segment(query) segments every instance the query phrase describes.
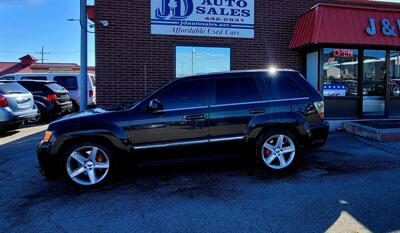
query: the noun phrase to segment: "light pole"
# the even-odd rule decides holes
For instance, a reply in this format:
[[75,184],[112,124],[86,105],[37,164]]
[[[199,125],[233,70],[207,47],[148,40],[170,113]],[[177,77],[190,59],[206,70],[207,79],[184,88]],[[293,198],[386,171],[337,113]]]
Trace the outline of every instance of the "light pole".
[[80,111],[85,111],[87,107],[87,98],[88,94],[87,81],[87,11],[86,7],[87,3],[86,0],[80,0],[80,20],[81,36],[80,67]]
[[194,73],[194,62],[195,56],[194,58],[195,54],[195,49],[196,48],[192,47],[192,62],[191,60],[192,64],[192,68],[191,66],[192,70],[192,76]]

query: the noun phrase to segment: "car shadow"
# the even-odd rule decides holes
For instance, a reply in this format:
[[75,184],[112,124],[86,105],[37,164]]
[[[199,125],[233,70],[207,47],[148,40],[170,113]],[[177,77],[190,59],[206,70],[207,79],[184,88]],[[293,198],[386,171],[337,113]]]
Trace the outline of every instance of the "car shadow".
[[11,136],[21,131],[17,130],[12,130],[10,131],[0,131],[0,138],[4,138],[10,136]]

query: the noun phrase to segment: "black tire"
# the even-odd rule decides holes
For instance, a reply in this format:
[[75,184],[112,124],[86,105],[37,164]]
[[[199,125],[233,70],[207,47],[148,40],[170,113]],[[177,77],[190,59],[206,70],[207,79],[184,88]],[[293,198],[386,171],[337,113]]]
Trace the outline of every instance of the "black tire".
[[38,114],[34,120],[30,120],[29,123],[35,124],[42,123],[46,122],[47,119],[45,107],[44,109],[42,106],[38,105],[36,105],[38,110]]
[[[62,157],[60,165],[60,174],[65,178],[68,183],[74,187],[82,189],[88,189],[97,188],[105,185],[111,182],[116,176],[117,169],[118,163],[111,146],[106,143],[98,141],[89,141],[85,142],[77,142],[69,144]],[[80,183],[75,180],[69,175],[67,167],[74,161],[77,165],[77,169],[83,165],[80,164],[76,161],[71,158],[69,162],[67,161],[72,153],[80,148],[86,148],[89,147],[95,147],[99,149],[97,153],[105,154],[104,158],[106,158],[105,161],[108,161],[109,166],[108,170],[105,176],[98,183],[92,184],[84,184]],[[80,178],[84,179],[86,178],[89,183],[90,181],[87,169],[86,171],[77,176],[78,180]],[[96,177],[102,177],[103,172],[100,168],[99,170],[93,169],[96,173]],[[70,171],[74,170],[75,172],[76,169],[70,169]]]
[[[265,172],[274,174],[278,175],[282,175],[289,174],[298,169],[301,164],[302,156],[299,150],[299,145],[298,140],[289,130],[283,129],[278,128],[276,129],[272,129],[267,131],[262,135],[258,139],[256,147],[256,161],[260,168]],[[291,152],[279,154],[280,153],[272,152],[268,148],[264,149],[264,144],[268,140],[271,144],[275,144],[278,139],[275,136],[278,135],[284,135],[283,140],[283,148],[288,148],[292,142],[294,147],[294,152],[293,159],[290,159],[292,155]],[[283,155],[288,165],[284,166],[286,167],[279,168],[282,164],[279,157],[282,156]],[[272,161],[268,166],[267,162],[270,157]],[[274,157],[278,154],[281,156]],[[276,157],[273,159],[271,158]]]
[[72,104],[73,106],[70,112],[72,113],[77,112],[79,112],[80,108],[80,107],[77,103],[76,101],[72,100]]

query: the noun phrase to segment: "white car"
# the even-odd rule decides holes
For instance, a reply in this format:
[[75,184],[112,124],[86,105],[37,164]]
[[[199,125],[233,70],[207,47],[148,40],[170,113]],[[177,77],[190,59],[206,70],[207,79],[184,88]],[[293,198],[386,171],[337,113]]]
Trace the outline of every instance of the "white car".
[[[0,77],[0,80],[16,80],[16,81],[29,79],[30,80],[42,80],[57,81],[59,85],[60,85],[67,89],[69,92],[70,97],[73,103],[74,107],[73,111],[78,111],[80,103],[80,89],[79,87],[80,83],[79,81],[80,77],[80,73],[18,73],[14,74],[7,74]],[[95,75],[88,73],[87,78],[88,91],[87,92],[88,103],[87,103],[89,107],[95,106],[96,104],[95,76]]]

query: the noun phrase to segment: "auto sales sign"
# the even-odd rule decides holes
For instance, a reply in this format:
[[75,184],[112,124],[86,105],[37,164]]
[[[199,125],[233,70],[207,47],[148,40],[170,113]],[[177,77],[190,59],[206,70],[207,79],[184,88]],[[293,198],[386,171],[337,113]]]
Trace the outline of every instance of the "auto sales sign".
[[243,38],[254,38],[254,0],[151,0],[151,34],[175,35],[196,36],[222,37]]

